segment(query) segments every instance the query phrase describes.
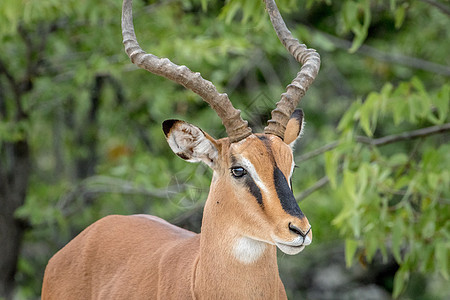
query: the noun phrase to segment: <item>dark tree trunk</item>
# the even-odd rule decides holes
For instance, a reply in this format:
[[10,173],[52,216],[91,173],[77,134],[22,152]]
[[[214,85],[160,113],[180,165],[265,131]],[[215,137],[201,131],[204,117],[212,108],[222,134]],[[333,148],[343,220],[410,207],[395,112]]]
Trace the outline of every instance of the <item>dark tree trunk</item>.
[[6,216],[2,213],[0,217],[0,253],[2,253],[2,258],[0,261],[0,298],[5,296],[5,299],[12,299],[15,283],[15,276],[17,269],[17,265],[20,248],[24,230],[19,221],[14,219],[12,216]]
[[[31,169],[31,157],[26,129],[21,129],[20,139],[8,140],[0,140],[0,299],[12,299],[14,290],[18,259],[21,247],[23,235],[27,225],[27,221],[16,219],[15,211],[25,203]],[[23,96],[33,89],[33,81],[39,74],[39,68],[42,64],[48,35],[57,29],[56,24],[39,24],[36,28],[26,29],[21,22],[17,29],[26,49],[24,70],[25,74],[20,78],[16,77],[8,66],[9,60],[3,60],[0,56],[0,118],[16,124],[29,120],[29,117],[23,106]],[[5,88],[3,77],[9,89]]]
[[0,202],[1,206],[0,213],[0,251],[1,255],[0,264],[0,298],[12,299],[18,258],[20,251],[23,234],[26,227],[24,222],[15,218],[15,211],[24,204],[27,192],[30,169],[30,156],[28,144],[26,140],[23,140],[12,143],[4,143],[0,144]]
[[[84,179],[95,174],[95,168],[98,163],[98,155],[97,153],[99,133],[99,119],[100,107],[105,104],[103,103],[102,94],[105,85],[109,83],[115,91],[117,105],[122,105],[124,97],[121,85],[115,79],[109,75],[101,74],[96,74],[91,90],[90,101],[90,110],[84,123],[79,126],[77,137],[77,143],[79,148],[83,150],[81,156],[77,158],[75,163],[76,167],[76,179]],[[74,124],[74,120],[71,116],[68,120],[68,124]]]

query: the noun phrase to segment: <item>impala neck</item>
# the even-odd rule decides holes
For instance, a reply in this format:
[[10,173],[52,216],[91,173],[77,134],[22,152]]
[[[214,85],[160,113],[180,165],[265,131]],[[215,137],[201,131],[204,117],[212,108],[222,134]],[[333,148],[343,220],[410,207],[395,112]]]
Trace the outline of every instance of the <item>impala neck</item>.
[[223,188],[216,189],[220,184],[213,179],[209,195],[205,205],[200,242],[200,254],[195,273],[194,292],[199,295],[196,291],[208,292],[206,298],[223,298],[246,299],[260,298],[267,299],[277,299],[280,285],[275,246],[243,236],[239,227],[233,220],[233,214],[239,212],[239,207],[233,207],[235,203],[226,200],[234,193]]

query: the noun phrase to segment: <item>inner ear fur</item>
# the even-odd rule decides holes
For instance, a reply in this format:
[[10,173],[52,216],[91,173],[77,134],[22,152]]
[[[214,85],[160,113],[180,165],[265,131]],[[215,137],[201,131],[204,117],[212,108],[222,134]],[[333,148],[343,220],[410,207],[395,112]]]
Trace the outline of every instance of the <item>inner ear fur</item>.
[[290,146],[292,148],[297,140],[301,137],[303,128],[304,126],[304,115],[302,110],[300,109],[296,109],[291,116],[286,127],[286,130],[284,136],[284,142]]
[[171,119],[163,122],[162,127],[168,143],[173,152],[181,158],[190,162],[203,162],[212,168],[217,164],[218,154],[218,145],[215,139],[213,138],[198,127],[184,121]]

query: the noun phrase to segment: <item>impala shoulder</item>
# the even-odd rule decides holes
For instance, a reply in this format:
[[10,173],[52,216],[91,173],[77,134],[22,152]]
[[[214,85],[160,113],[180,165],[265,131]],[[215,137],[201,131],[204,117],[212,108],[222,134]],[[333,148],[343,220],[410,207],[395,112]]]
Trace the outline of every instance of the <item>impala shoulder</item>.
[[165,220],[155,216],[151,215],[139,214],[128,216],[135,221],[146,226],[156,227],[159,230],[170,232],[181,237],[192,237],[198,235],[198,234],[180,227],[176,226]]

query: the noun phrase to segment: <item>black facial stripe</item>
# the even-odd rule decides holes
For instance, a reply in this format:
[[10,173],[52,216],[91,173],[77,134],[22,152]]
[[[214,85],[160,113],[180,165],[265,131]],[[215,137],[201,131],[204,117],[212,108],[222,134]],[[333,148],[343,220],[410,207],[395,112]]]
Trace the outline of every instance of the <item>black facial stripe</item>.
[[[241,178],[244,180],[243,183],[247,188],[252,195],[254,196],[261,208],[264,208],[261,191],[252,178],[250,174],[246,174],[245,178]],[[230,158],[231,166],[237,166],[238,162],[237,158],[233,155],[231,155]]]
[[249,174],[247,174],[244,183],[247,187],[249,191],[256,199],[261,208],[264,208],[263,200],[262,199],[262,195],[260,189],[256,184]]
[[300,218],[304,216],[297,203],[286,179],[284,175],[278,167],[274,167],[274,182],[277,194],[282,206],[283,210],[289,214],[296,217]]

